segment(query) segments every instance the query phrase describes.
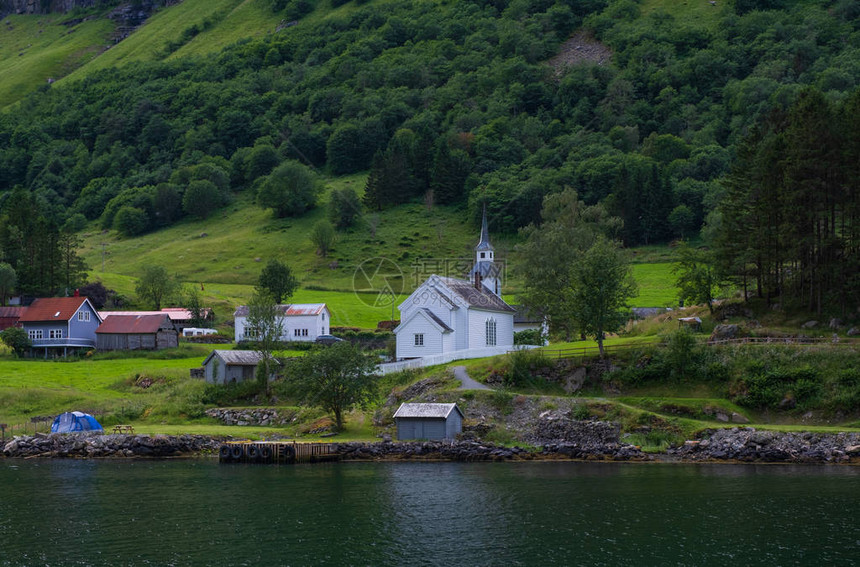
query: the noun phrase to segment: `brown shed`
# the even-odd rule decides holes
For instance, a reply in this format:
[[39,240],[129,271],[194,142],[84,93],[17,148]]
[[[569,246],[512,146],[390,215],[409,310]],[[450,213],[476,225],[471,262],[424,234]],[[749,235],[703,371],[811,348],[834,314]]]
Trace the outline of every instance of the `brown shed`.
[[178,332],[168,316],[164,314],[134,315],[124,316],[114,315],[106,318],[96,331],[96,347],[101,350],[158,350],[178,346]]
[[4,330],[7,328],[16,326],[21,316],[26,309],[26,307],[14,306],[0,306],[0,331]]

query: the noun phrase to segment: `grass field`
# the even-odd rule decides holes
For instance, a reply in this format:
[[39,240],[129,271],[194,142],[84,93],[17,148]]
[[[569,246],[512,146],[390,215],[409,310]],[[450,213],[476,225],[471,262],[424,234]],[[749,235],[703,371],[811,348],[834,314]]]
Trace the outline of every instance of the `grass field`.
[[[20,100],[27,93],[43,86],[47,87],[49,78],[58,79],[93,60],[104,50],[115,27],[112,21],[105,18],[97,18],[70,25],[64,23],[82,16],[50,14],[46,15],[9,15],[0,24],[0,109]],[[102,15],[104,10],[85,12],[89,15]]]

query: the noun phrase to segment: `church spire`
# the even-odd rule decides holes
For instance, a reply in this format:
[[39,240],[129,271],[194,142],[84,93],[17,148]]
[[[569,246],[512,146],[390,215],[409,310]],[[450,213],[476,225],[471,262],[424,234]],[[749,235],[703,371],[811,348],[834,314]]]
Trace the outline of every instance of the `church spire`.
[[489,251],[494,250],[494,247],[490,244],[489,239],[488,224],[487,220],[486,205],[485,203],[483,207],[482,226],[481,233],[479,242],[475,248],[476,251]]
[[475,248],[476,254],[475,263],[470,273],[474,281],[475,287],[480,290],[485,287],[493,293],[500,296],[500,273],[499,266],[494,263],[494,248],[489,240],[488,224],[486,210],[486,206],[484,204],[482,222],[482,227],[480,239]]

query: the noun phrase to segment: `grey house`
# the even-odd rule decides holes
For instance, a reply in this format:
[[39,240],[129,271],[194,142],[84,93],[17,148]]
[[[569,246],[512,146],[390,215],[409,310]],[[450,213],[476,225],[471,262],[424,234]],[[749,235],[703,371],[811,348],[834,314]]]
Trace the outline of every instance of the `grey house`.
[[397,429],[397,436],[398,440],[421,439],[435,440],[452,439],[462,431],[463,413],[455,403],[403,403],[395,413],[394,417]]
[[203,362],[205,380],[210,383],[219,384],[237,383],[242,381],[255,379],[257,366],[262,358],[261,354],[255,351],[239,350],[214,350]]

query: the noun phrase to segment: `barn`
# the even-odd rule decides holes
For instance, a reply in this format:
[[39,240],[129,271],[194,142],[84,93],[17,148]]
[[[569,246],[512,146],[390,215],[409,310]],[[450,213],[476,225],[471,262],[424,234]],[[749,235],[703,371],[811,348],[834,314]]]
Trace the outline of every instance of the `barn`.
[[257,366],[262,358],[262,354],[256,351],[238,350],[214,350],[203,362],[205,380],[210,383],[219,384],[237,383],[242,381],[255,379]]
[[166,314],[154,314],[152,315],[134,315],[122,316],[116,315],[106,318],[96,331],[96,347],[100,350],[158,350],[178,346],[178,333],[170,319]]
[[461,432],[464,415],[455,403],[403,403],[394,414],[398,440],[423,439],[433,440],[452,439]]

